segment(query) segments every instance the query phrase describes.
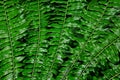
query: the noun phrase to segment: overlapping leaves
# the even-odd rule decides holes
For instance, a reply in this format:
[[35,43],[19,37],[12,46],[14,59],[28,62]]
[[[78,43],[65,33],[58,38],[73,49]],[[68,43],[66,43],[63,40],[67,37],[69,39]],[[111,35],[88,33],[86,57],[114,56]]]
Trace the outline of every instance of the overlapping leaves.
[[120,0],[24,0],[26,1],[20,0],[1,0],[0,3],[0,80],[119,80],[120,76]]

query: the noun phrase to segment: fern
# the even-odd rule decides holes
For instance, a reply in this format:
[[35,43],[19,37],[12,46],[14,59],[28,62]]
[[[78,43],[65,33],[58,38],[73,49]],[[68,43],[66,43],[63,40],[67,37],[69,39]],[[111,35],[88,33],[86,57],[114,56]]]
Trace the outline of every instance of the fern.
[[120,78],[120,0],[24,0],[0,0],[0,80],[119,80]]

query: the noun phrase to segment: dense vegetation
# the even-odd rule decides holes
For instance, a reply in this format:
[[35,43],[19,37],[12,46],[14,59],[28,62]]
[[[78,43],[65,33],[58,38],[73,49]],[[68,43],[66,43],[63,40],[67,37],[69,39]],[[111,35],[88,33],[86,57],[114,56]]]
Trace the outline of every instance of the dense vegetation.
[[119,80],[120,78],[120,0],[0,0],[0,80]]

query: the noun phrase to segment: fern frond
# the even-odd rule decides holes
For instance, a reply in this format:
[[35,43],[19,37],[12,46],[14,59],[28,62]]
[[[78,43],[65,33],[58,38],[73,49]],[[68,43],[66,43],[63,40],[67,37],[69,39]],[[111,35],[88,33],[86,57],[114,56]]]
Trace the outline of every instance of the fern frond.
[[[50,4],[53,9],[54,12],[51,14],[50,15],[51,17],[49,25],[50,28],[49,31],[50,34],[47,35],[51,36],[49,38],[53,37],[52,38],[49,42],[50,47],[49,47],[48,51],[48,55],[46,56],[46,60],[44,61],[45,67],[43,68],[45,68],[42,73],[44,73],[43,79],[53,79],[52,76],[55,75],[55,72],[54,72],[57,68],[57,66],[55,67],[56,64],[60,64],[61,62],[61,60],[57,57],[59,57],[63,54],[59,54],[62,46],[62,38],[64,37],[63,35],[66,21],[67,9],[68,5],[68,1],[55,1],[53,0],[49,2],[52,4]],[[54,4],[58,4],[59,5],[54,5]],[[58,14],[53,13],[55,12]],[[60,10],[63,9],[62,11]],[[51,10],[52,12],[52,9]]]
[[3,80],[17,80],[15,79],[20,78],[22,77],[18,75],[21,73],[23,64],[21,64],[21,62],[24,58],[23,54],[25,53],[23,52],[22,51],[26,45],[26,43],[22,44],[21,45],[19,39],[20,39],[26,35],[25,32],[27,28],[27,25],[22,13],[23,12],[21,7],[18,4],[17,6],[18,2],[19,1],[10,1],[2,0],[4,1],[0,1],[0,23],[1,21],[0,28],[0,68],[1,66],[0,71],[0,79]]
[[[26,11],[27,17],[26,15],[27,20],[30,20],[30,22],[28,30],[28,42],[27,40],[28,45],[27,45],[25,50],[26,56],[26,58],[24,60],[24,64],[26,64],[26,66],[24,66],[24,69],[22,75],[23,73],[24,79],[38,80],[42,78],[40,77],[39,77],[42,70],[41,68],[43,65],[44,56],[47,51],[47,44],[46,40],[47,38],[46,34],[47,36],[46,28],[48,21],[47,23],[48,14],[44,15],[42,14],[45,14],[48,10],[49,12],[49,8],[47,10],[47,6],[44,6],[43,5],[48,3],[47,1],[49,0],[43,1],[39,0],[35,1],[30,1],[32,0],[25,2],[29,4],[26,5]],[[49,7],[49,4],[48,6]]]

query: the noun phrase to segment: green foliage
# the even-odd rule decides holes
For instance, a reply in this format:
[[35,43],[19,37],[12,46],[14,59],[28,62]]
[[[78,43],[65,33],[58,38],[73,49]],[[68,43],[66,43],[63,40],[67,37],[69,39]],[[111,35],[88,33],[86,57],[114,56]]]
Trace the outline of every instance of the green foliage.
[[119,80],[120,78],[120,0],[0,0],[0,80]]

